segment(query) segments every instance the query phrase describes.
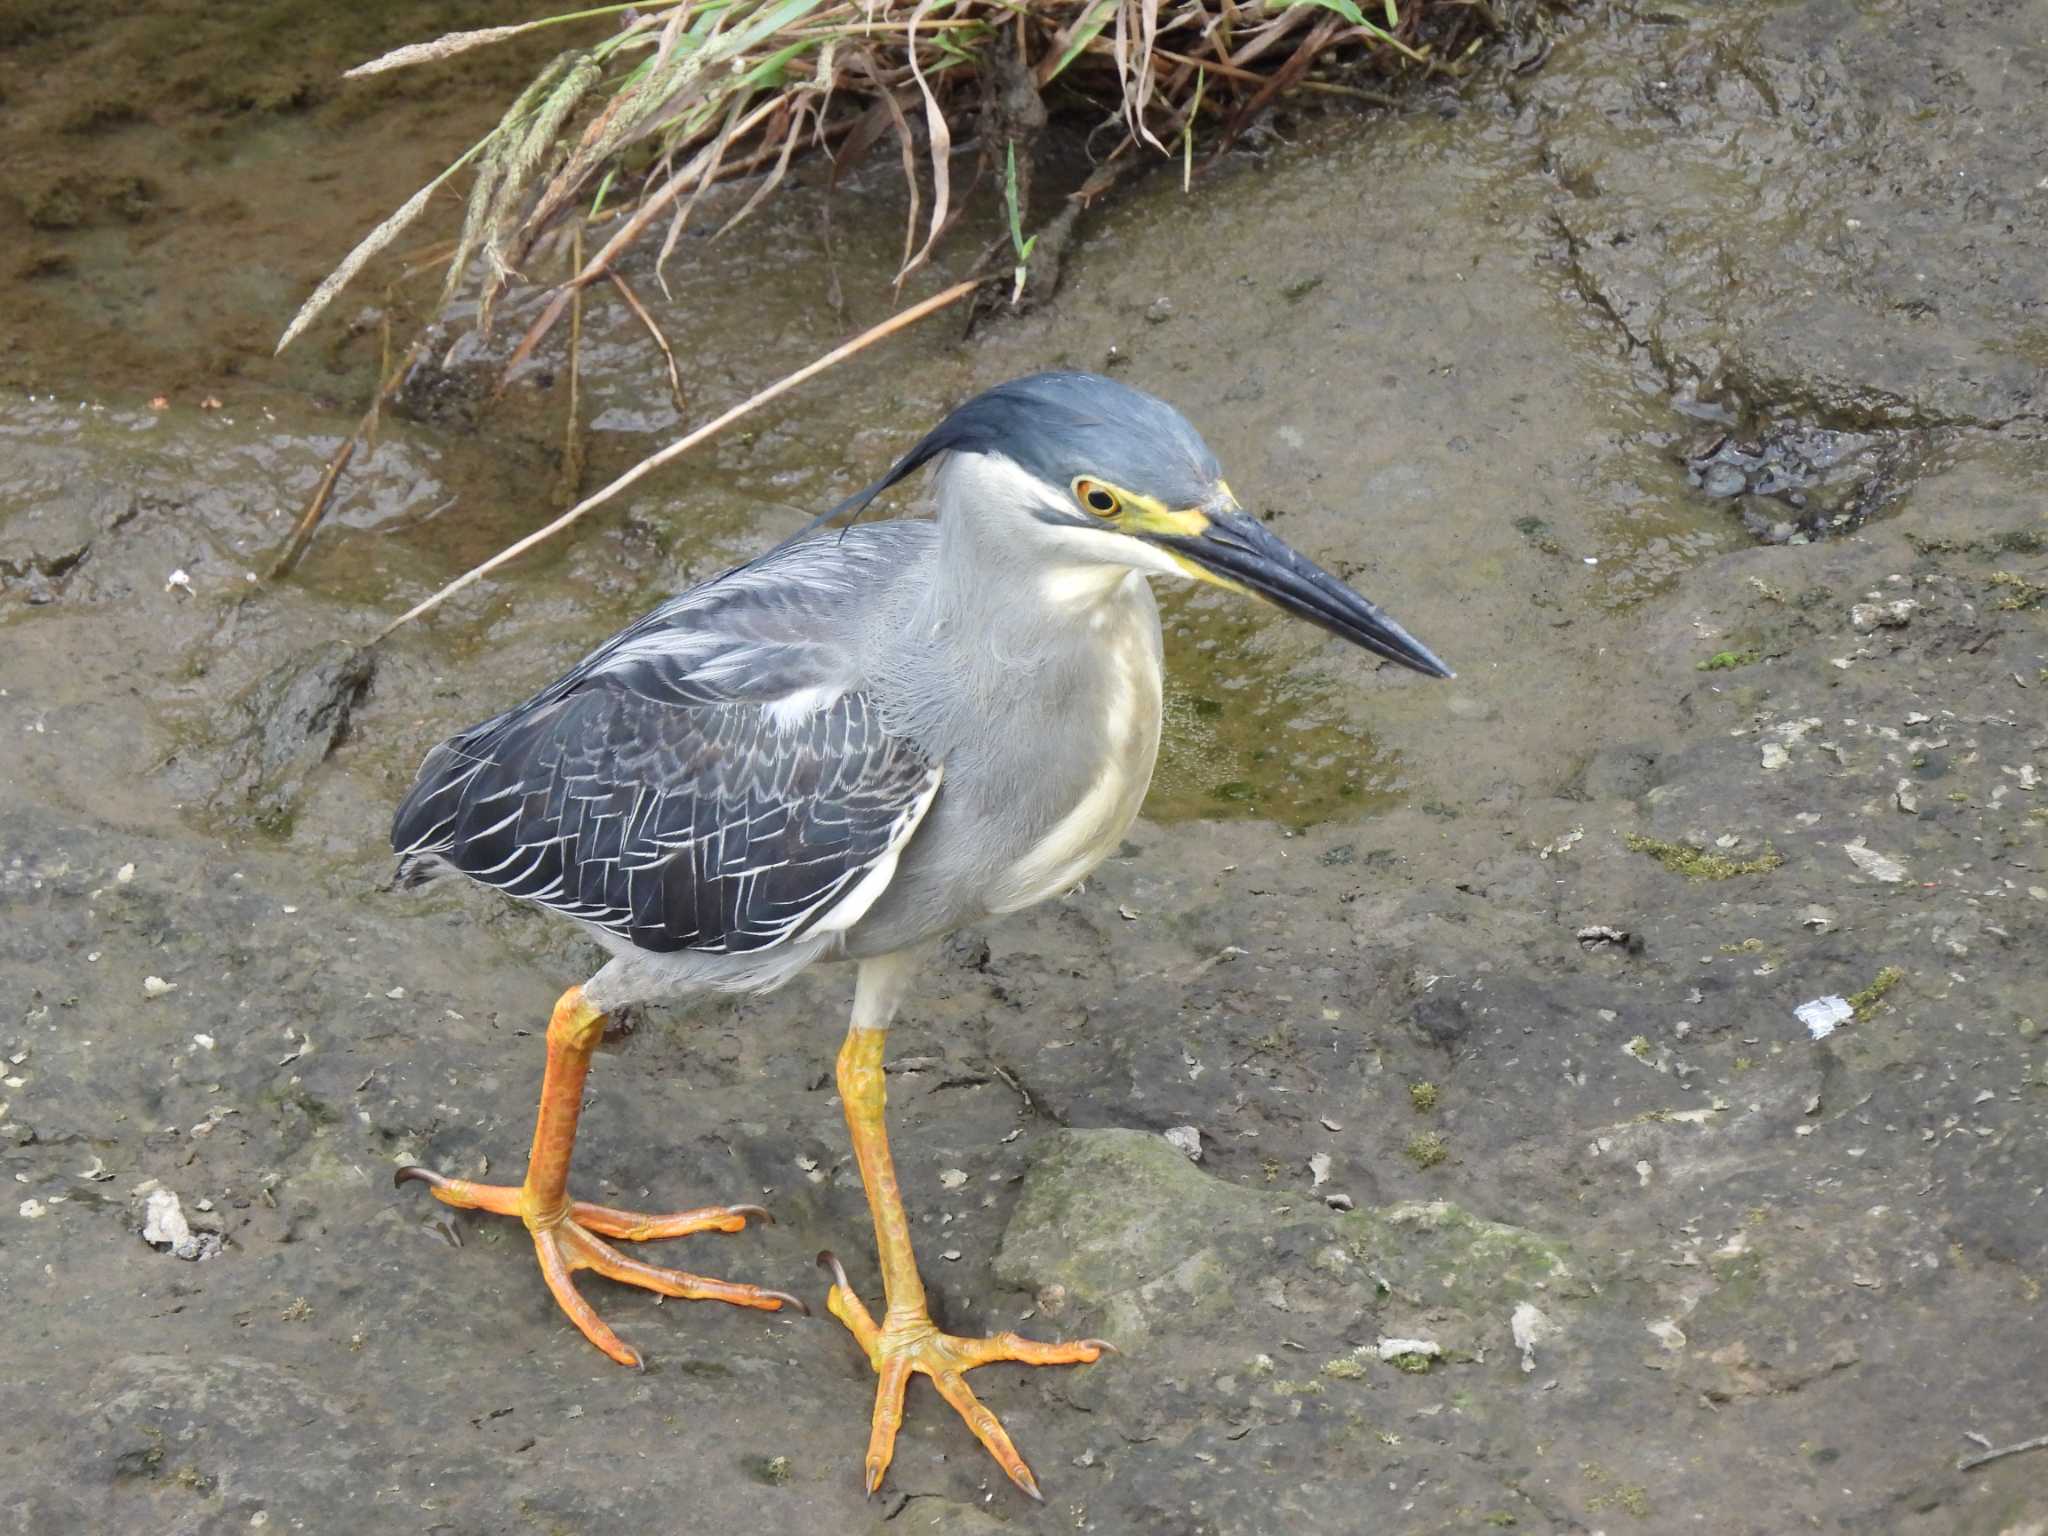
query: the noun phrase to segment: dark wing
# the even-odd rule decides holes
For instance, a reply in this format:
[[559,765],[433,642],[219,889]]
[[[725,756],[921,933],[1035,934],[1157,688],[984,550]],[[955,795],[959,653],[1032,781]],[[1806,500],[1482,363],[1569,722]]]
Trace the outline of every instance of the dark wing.
[[[870,695],[847,684],[844,655],[813,605],[806,615],[782,601],[812,573],[793,555],[778,558],[772,582],[749,571],[666,604],[522,706],[434,748],[394,821],[393,844],[409,869],[451,867],[480,882],[602,928],[645,950],[746,954],[850,923],[878,895],[937,788],[941,770],[911,741],[889,734]],[[831,574],[842,577],[850,553],[842,549]]]

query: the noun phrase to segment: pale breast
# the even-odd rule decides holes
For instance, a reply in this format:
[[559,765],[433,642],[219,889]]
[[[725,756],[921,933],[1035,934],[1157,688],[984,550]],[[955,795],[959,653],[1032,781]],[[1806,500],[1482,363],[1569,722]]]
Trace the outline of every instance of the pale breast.
[[1102,686],[1090,702],[1100,719],[1074,722],[1069,740],[1089,742],[1100,760],[1094,775],[1050,829],[1036,840],[984,896],[990,913],[1008,913],[1070,890],[1118,846],[1142,804],[1155,765],[1161,727],[1162,681],[1156,611],[1142,577],[1132,572],[1116,600],[1105,604],[1096,642],[1102,666]]

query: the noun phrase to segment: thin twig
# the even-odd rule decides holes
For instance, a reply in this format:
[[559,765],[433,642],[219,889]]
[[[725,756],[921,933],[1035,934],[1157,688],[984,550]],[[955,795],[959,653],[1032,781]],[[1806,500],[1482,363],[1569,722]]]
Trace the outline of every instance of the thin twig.
[[643,460],[555,520],[515,542],[437,591],[383,628],[368,643],[376,645],[404,625],[438,607],[450,597],[567,527],[656,469],[716,435],[741,418],[877,342],[970,295],[980,284],[979,278],[953,285],[940,293],[894,315],[787,376]]
[[[263,578],[269,583],[287,574],[302,556],[325,515],[348,462],[356,456],[356,440],[371,440],[377,431],[377,418],[389,396],[406,374],[427,338],[423,329],[394,366],[384,369],[376,393],[371,394],[371,407],[333,455],[293,527],[290,536]],[[391,348],[391,323],[387,317],[383,334],[385,353]]]
[[1224,131],[1218,153],[1231,146],[1247,124],[1275,97],[1296,83],[1337,33],[1338,21],[1332,12],[1316,24],[1307,37],[1270,76],[1264,85],[1239,107],[1236,114]]
[[670,344],[660,327],[619,272],[611,269],[607,276],[631,311],[649,333],[665,359],[672,398],[679,420],[687,418],[687,406],[677,362]]
[[1966,1472],[1993,1461],[2017,1454],[2048,1448],[2048,1433],[2025,1441],[2002,1447],[1994,1448],[1959,1460],[1956,1465],[1957,1471]]
[[275,581],[292,569],[309,543],[322,518],[340,476],[352,458],[356,448],[357,436],[353,431],[333,455],[283,549],[268,571],[268,579]]
[[[568,394],[563,453],[554,502],[556,506],[572,505],[579,494],[583,475],[585,455],[581,429],[581,379],[580,375],[583,309],[583,290],[575,287],[572,291],[569,340],[567,350]],[[571,268],[580,266],[582,257],[582,230],[580,224],[572,232]]]

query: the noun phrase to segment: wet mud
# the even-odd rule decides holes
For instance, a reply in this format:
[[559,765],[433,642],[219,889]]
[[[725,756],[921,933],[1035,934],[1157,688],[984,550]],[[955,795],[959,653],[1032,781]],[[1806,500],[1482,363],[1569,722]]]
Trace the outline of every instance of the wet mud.
[[[546,516],[563,455],[563,359],[539,358],[493,406],[464,406],[478,347],[383,424],[293,578],[260,579],[375,377],[378,335],[340,319],[300,362],[209,368],[209,346],[254,359],[316,276],[257,242],[231,320],[170,341],[75,269],[37,272],[43,319],[12,308],[0,440],[0,1276],[0,1414],[15,1431],[0,1528],[28,1531],[783,1529],[1162,1532],[2024,1532],[2048,1522],[2042,1451],[1958,1464],[2048,1432],[2048,471],[2037,342],[2048,209],[2026,124],[2048,76],[2039,6],[1798,3],[1585,7],[1543,53],[1383,117],[1257,135],[1190,200],[1164,177],[1079,220],[1054,302],[972,338],[935,326],[857,360],[375,651],[355,649],[390,616]],[[1245,500],[1447,655],[1459,679],[1428,685],[1220,593],[1168,594],[1169,736],[1146,818],[1081,892],[949,942],[892,1039],[891,1124],[926,1276],[947,1327],[1112,1338],[1122,1352],[1088,1368],[977,1374],[1049,1496],[1032,1507],[918,1384],[883,1495],[858,1492],[873,1376],[838,1325],[589,1288],[650,1369],[613,1368],[553,1308],[521,1230],[391,1189],[395,1164],[517,1178],[550,1002],[596,958],[573,934],[478,893],[390,889],[387,816],[429,743],[520,696],[656,599],[791,531],[977,386],[1051,364],[1105,368],[1175,399],[1204,430]],[[673,1244],[672,1263],[822,1297],[821,1247],[875,1293],[870,1229],[830,1078],[851,976],[825,970],[771,997],[651,1009],[607,1043],[591,1079],[578,1191],[627,1206],[758,1200],[778,1224]],[[708,416],[882,314],[901,235],[894,166],[877,165],[825,222],[815,182],[734,241],[691,245],[663,317],[691,343],[688,411]],[[587,487],[674,432],[665,368],[628,313],[594,300],[584,314]],[[418,185],[397,163],[349,167],[354,229]],[[129,372],[61,350],[71,324],[137,334]],[[140,1235],[162,1192],[177,1195],[194,1260]],[[45,39],[7,35],[11,94]],[[252,173],[239,196],[281,222],[276,182]]]

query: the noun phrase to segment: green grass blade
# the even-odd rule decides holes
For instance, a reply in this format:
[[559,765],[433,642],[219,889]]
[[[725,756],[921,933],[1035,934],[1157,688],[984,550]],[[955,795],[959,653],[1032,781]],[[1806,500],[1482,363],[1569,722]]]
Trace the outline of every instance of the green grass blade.
[[[1367,19],[1355,0],[1270,0],[1273,9],[1278,10],[1297,4],[1309,4],[1334,13],[1411,58],[1421,60],[1422,55],[1386,30]],[[1395,4],[1387,4],[1386,9],[1389,19],[1398,23]]]
[[1095,5],[1076,26],[1066,49],[1047,78],[1048,84],[1067,68],[1104,29],[1112,18],[1116,7],[1117,0],[1096,0]]

